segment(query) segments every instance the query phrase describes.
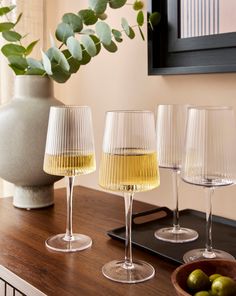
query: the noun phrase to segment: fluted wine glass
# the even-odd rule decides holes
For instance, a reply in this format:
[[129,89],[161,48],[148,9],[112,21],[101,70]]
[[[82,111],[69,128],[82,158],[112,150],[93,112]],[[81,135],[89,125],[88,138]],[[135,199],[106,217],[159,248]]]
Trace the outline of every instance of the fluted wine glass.
[[155,233],[155,237],[161,240],[174,243],[182,243],[197,240],[198,234],[195,230],[180,226],[179,221],[179,211],[178,190],[180,169],[181,165],[184,145],[184,138],[186,129],[187,113],[188,105],[179,105],[159,105],[157,109],[156,134],[157,134],[157,147],[159,167],[171,170],[172,172],[174,205],[173,216],[173,226],[158,229]]
[[232,255],[222,250],[213,249],[212,240],[212,204],[211,199],[216,187],[232,185],[235,181],[236,166],[236,138],[236,134],[234,113],[232,107],[222,106],[218,107],[214,106],[204,107],[193,107],[189,108],[188,115],[184,157],[181,172],[181,176],[184,181],[188,183],[205,187],[207,205],[206,210],[206,243],[205,248],[195,249],[191,250],[184,254],[183,258],[185,262],[193,261],[203,259],[217,258],[234,259]]
[[63,252],[73,252],[83,250],[91,246],[93,242],[89,236],[82,234],[73,233],[72,228],[72,209],[73,187],[76,175],[77,176],[88,174],[95,171],[95,157],[93,133],[91,111],[89,107],[85,106],[61,106],[59,107],[51,107],[50,110],[44,161],[44,171],[49,174],[61,176],[65,176],[67,180],[67,212],[66,233],[54,235],[46,240],[46,246],[51,250]]
[[103,152],[100,166],[99,179],[99,185],[103,188],[112,191],[124,193],[126,226],[125,255],[124,260],[114,260],[104,265],[102,271],[105,276],[113,281],[125,283],[133,283],[142,282],[153,277],[155,273],[154,269],[150,264],[140,260],[133,260],[132,256],[131,233],[131,224],[132,206],[134,193],[150,190],[159,186],[159,176],[155,138],[155,128],[154,113],[147,111],[111,111],[106,113],[106,119],[103,143]]

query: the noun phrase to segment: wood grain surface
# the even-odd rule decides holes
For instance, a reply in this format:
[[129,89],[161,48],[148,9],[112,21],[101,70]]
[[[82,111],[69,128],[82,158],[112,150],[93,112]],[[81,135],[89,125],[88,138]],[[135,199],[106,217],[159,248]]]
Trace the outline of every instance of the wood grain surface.
[[[156,274],[154,278],[146,282],[137,284],[119,284],[106,279],[101,272],[102,265],[113,259],[122,259],[124,255],[124,244],[109,238],[105,233],[109,230],[124,225],[124,203],[122,197],[82,187],[75,187],[73,206],[73,228],[74,232],[82,233],[90,236],[94,240],[91,248],[80,252],[64,254],[47,251],[44,241],[51,235],[64,232],[66,220],[66,189],[55,190],[55,205],[49,208],[28,211],[14,208],[12,204],[12,198],[0,199],[0,264],[4,266],[49,296],[88,296],[102,295],[109,296],[127,295],[132,296],[152,296],[174,296],[175,292],[170,280],[171,273],[177,266],[165,260],[136,248],[132,248],[134,257],[151,263],[156,268]],[[152,208],[152,205],[134,201],[134,212]]]

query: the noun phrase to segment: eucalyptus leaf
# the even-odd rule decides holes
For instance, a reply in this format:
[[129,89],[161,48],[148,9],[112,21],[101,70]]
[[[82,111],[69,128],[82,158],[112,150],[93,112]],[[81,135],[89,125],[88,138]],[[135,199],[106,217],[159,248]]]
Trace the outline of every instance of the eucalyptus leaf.
[[94,10],[96,14],[103,14],[105,11],[107,7],[108,0],[89,0],[89,5],[92,10]]
[[33,69],[36,68],[34,69],[39,69],[44,70],[43,66],[41,62],[33,58],[27,58],[27,62],[29,67]]
[[38,75],[43,76],[45,73],[45,71],[41,69],[33,68],[29,68],[31,69],[27,69],[27,72],[26,70],[25,75]]
[[48,75],[52,75],[52,69],[51,62],[48,56],[42,51],[41,52],[42,58],[42,62],[45,70]]
[[80,33],[82,34],[91,35],[95,34],[95,31],[91,29],[83,29]]
[[25,54],[26,49],[23,46],[15,44],[7,44],[3,46],[1,50],[3,54],[7,57],[13,55],[17,55],[21,56]]
[[49,35],[51,47],[56,47],[56,42],[52,34],[50,33]]
[[100,39],[100,41],[103,43],[101,44],[107,45],[107,46],[111,44],[112,39],[111,30],[110,26],[106,23],[102,21],[98,21],[100,22],[97,22],[95,27],[96,33]]
[[139,27],[138,27],[140,34],[143,40],[144,41],[145,41],[145,37],[143,33],[141,28]]
[[124,18],[122,18],[121,21],[121,25],[125,32],[128,37],[130,33],[130,27],[126,19]]
[[84,24],[87,25],[92,25],[96,23],[98,19],[98,17],[96,16],[94,11],[90,9],[83,9],[85,10],[80,10],[78,13],[79,15],[82,19]]
[[157,26],[161,19],[161,14],[158,12],[154,12],[150,14],[149,17],[149,22],[152,27]]
[[143,9],[144,8],[144,4],[143,1],[137,0],[136,0],[133,5],[133,9],[137,11]]
[[128,37],[131,39],[134,39],[135,35],[135,34],[134,30],[130,27],[129,28],[129,33]]
[[71,36],[67,40],[67,44],[66,42],[69,51],[73,58],[79,60],[79,61],[82,60],[83,55],[82,54],[82,49],[80,43],[76,38]]
[[89,63],[91,59],[91,56],[88,54],[83,45],[81,45],[82,49],[82,60],[80,62],[81,65],[85,65]]
[[13,56],[8,56],[8,60],[10,64],[11,65],[21,70],[25,70],[28,66],[28,64],[26,60],[27,59],[21,56],[19,56],[15,55],[17,56],[11,55]]
[[125,5],[127,1],[128,0],[110,0],[109,2],[109,6],[114,9],[120,8],[121,7]]
[[116,45],[113,41],[108,45],[103,44],[103,47],[108,51],[112,53],[116,52],[118,49],[117,45]]
[[70,73],[66,71],[57,64],[52,64],[52,71],[53,73],[51,74],[51,78],[54,80],[59,83],[63,83],[67,81],[70,77],[71,75]]
[[12,5],[10,6],[1,7],[0,10],[0,16],[6,15],[7,14],[11,11],[16,8],[16,5]]
[[144,15],[142,10],[140,10],[137,15],[137,22],[139,26],[143,26],[144,22]]
[[56,31],[56,38],[60,41],[64,43],[66,43],[66,41],[69,37],[74,36],[74,32],[70,25],[69,25],[65,23],[60,23],[57,28]]
[[80,32],[83,28],[83,24],[82,20],[80,16],[73,13],[67,13],[65,14],[64,14],[62,19],[63,23],[65,23],[71,26],[71,27],[74,33],[75,32]]
[[9,67],[12,68],[12,69],[16,75],[23,75],[27,72],[25,70],[19,69],[13,65],[10,64]]
[[108,19],[106,18],[108,17],[106,13],[101,13],[103,14],[97,14],[97,17],[102,20]]
[[92,35],[90,36],[94,43],[96,47],[96,53],[97,51],[96,55],[98,55],[101,49],[101,43],[98,37],[94,35]]
[[53,61],[53,47],[50,47],[46,52],[47,57],[48,57],[51,62]]
[[96,56],[97,52],[97,50],[93,40],[90,36],[86,35],[83,35],[81,38],[81,42],[83,45],[85,49],[91,57],[92,57]]
[[122,42],[123,41],[122,37],[122,33],[119,31],[115,29],[112,29],[112,33],[114,37],[117,42]]
[[38,42],[40,40],[37,40],[32,42],[27,46],[25,54],[26,55],[32,54],[31,53]]
[[14,31],[4,31],[2,34],[3,38],[8,41],[11,42],[16,42],[20,40],[21,40],[22,36],[18,33]]
[[17,18],[16,23],[15,21],[15,26],[18,24],[22,17],[23,13],[20,13]]
[[70,68],[69,64],[67,60],[63,54],[57,47],[53,47],[52,49],[53,53],[53,57],[54,59],[62,69],[68,72]]
[[66,58],[70,66],[69,72],[71,73],[75,73],[79,70],[80,66],[80,62],[76,59],[73,58],[69,51],[70,50],[63,50],[62,52]]
[[8,31],[12,29],[13,27],[14,29],[15,24],[11,22],[3,22],[1,23],[0,24],[0,32]]

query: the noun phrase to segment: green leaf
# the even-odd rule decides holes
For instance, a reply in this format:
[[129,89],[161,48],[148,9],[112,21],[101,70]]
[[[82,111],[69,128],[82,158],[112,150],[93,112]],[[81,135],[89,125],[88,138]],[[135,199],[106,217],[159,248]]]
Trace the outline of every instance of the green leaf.
[[123,41],[122,37],[122,33],[119,31],[115,29],[112,29],[112,33],[114,37],[117,42],[122,42]]
[[16,8],[16,5],[12,5],[10,6],[1,7],[0,10],[0,16],[6,15],[7,14],[15,8]]
[[25,70],[28,66],[28,64],[26,60],[26,59],[21,56],[17,56],[17,55],[15,56],[11,55],[13,56],[8,56],[8,60],[10,64],[11,65],[21,70]]
[[38,75],[43,76],[45,73],[45,71],[41,69],[33,68],[28,69],[25,73],[27,75]]
[[130,33],[130,27],[126,19],[124,18],[122,18],[121,21],[121,25],[125,32],[128,37]]
[[102,20],[108,19],[107,18],[107,14],[105,13],[101,14],[97,14],[97,17]]
[[154,12],[150,14],[149,17],[149,24],[153,27],[157,25],[158,25],[159,21],[160,23],[161,18],[161,14],[158,12]]
[[65,23],[60,23],[57,28],[56,31],[56,38],[60,41],[64,43],[66,43],[66,41],[70,36],[74,36],[74,34],[73,30],[70,25],[69,25]]
[[144,8],[144,4],[143,1],[137,0],[136,0],[133,5],[133,9],[137,11],[143,9]]
[[41,62],[35,59],[31,58],[27,58],[27,62],[29,67],[33,69],[33,68],[35,69],[39,69],[44,70],[43,66]]
[[108,24],[102,21],[98,21],[95,27],[96,33],[100,39],[101,42],[106,45],[110,45],[112,40],[111,29]]
[[83,44],[82,46],[81,44],[82,50],[82,56],[83,54],[82,59],[80,62],[81,65],[85,65],[89,63],[91,59],[91,57],[84,48]]
[[15,26],[18,24],[23,14],[24,13],[20,13],[17,18],[16,23],[15,21]]
[[116,44],[112,41],[110,45],[107,45],[103,44],[103,47],[108,51],[112,53],[116,52],[118,49]]
[[70,53],[69,50],[63,50],[62,52],[65,56],[70,66],[69,72],[71,73],[75,73],[79,70],[80,66],[80,62],[76,59],[73,58]]
[[8,41],[11,42],[16,42],[20,40],[21,40],[22,36],[18,33],[14,31],[4,31],[2,34],[3,38]]
[[145,40],[145,38],[141,28],[139,27],[138,27],[140,34],[143,40],[144,42]]
[[89,0],[89,5],[92,10],[94,10],[96,14],[103,14],[105,11],[107,7],[108,0]]
[[68,72],[70,68],[69,64],[67,60],[63,54],[57,47],[54,47],[52,48],[53,52],[53,57],[54,59],[62,69]]
[[95,31],[91,29],[85,29],[81,31],[81,34],[91,35],[95,34]]
[[139,26],[142,26],[144,23],[144,16],[143,11],[139,11],[137,15],[137,22]]
[[125,5],[127,1],[128,0],[110,0],[109,2],[109,6],[114,9],[120,8],[121,7]]
[[42,51],[41,50],[42,60],[43,66],[45,70],[48,75],[52,75],[52,67],[51,62],[48,56]]
[[96,47],[96,53],[97,51],[96,55],[98,55],[101,49],[101,43],[98,37],[94,35],[92,35],[90,36],[94,43]]
[[50,77],[55,81],[59,83],[63,83],[67,81],[70,77],[71,75],[70,73],[66,71],[58,65],[57,64],[53,64],[52,66],[52,70],[53,72],[51,76]]
[[81,39],[81,43],[82,43],[85,49],[91,57],[92,57],[96,56],[97,52],[96,47],[94,43],[92,38],[91,37],[87,35],[83,35]]
[[12,55],[16,55],[20,56],[24,55],[26,50],[23,46],[15,44],[7,44],[3,46],[1,50],[3,54],[7,57]]
[[46,54],[50,61],[53,61],[53,47],[50,47],[46,52]]
[[33,50],[35,46],[38,42],[40,40],[35,40],[37,41],[34,41],[27,46],[25,54],[26,55],[32,54],[31,53]]
[[131,40],[132,39],[135,37],[135,33],[133,29],[130,27],[129,30],[130,32],[128,36]]
[[69,51],[73,58],[78,60],[82,60],[82,49],[80,43],[76,38],[71,36],[67,40],[67,44],[66,42]]
[[15,74],[18,75],[23,75],[27,72],[25,70],[19,69],[13,65],[9,65],[10,67],[11,68],[12,68]]
[[4,23],[0,23],[0,32],[8,31],[12,29],[12,27],[13,29],[15,25],[13,24],[15,23],[9,22],[2,22]]
[[83,28],[83,24],[82,20],[80,16],[73,13],[67,13],[65,14],[64,14],[62,19],[63,23],[65,23],[71,26],[71,27],[74,33],[75,32],[80,32]]
[[98,17],[96,16],[94,11],[90,9],[83,9],[85,10],[80,10],[78,13],[79,15],[82,19],[84,24],[87,25],[92,25],[96,23],[98,19]]

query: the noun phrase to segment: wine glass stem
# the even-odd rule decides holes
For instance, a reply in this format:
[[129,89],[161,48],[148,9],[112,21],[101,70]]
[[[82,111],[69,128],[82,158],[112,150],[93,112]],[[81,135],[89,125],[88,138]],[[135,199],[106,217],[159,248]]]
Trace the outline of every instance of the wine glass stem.
[[172,172],[172,176],[173,190],[174,203],[173,218],[173,227],[174,233],[176,230],[176,232],[180,230],[179,219],[179,202],[178,198],[179,180],[179,176],[180,172],[178,169],[174,169]]
[[67,218],[66,229],[66,233],[64,239],[68,241],[72,240],[73,239],[72,224],[72,205],[73,191],[75,176],[68,176],[70,177],[66,177],[67,181]]
[[206,231],[206,247],[205,251],[210,254],[211,252],[213,255],[212,240],[212,195],[214,192],[214,187],[210,187],[205,189],[206,193]]
[[133,193],[124,193],[125,209],[125,213],[126,229],[125,248],[125,267],[128,268],[132,268],[133,264],[132,255],[132,244],[131,240],[132,226],[132,213],[133,197]]

